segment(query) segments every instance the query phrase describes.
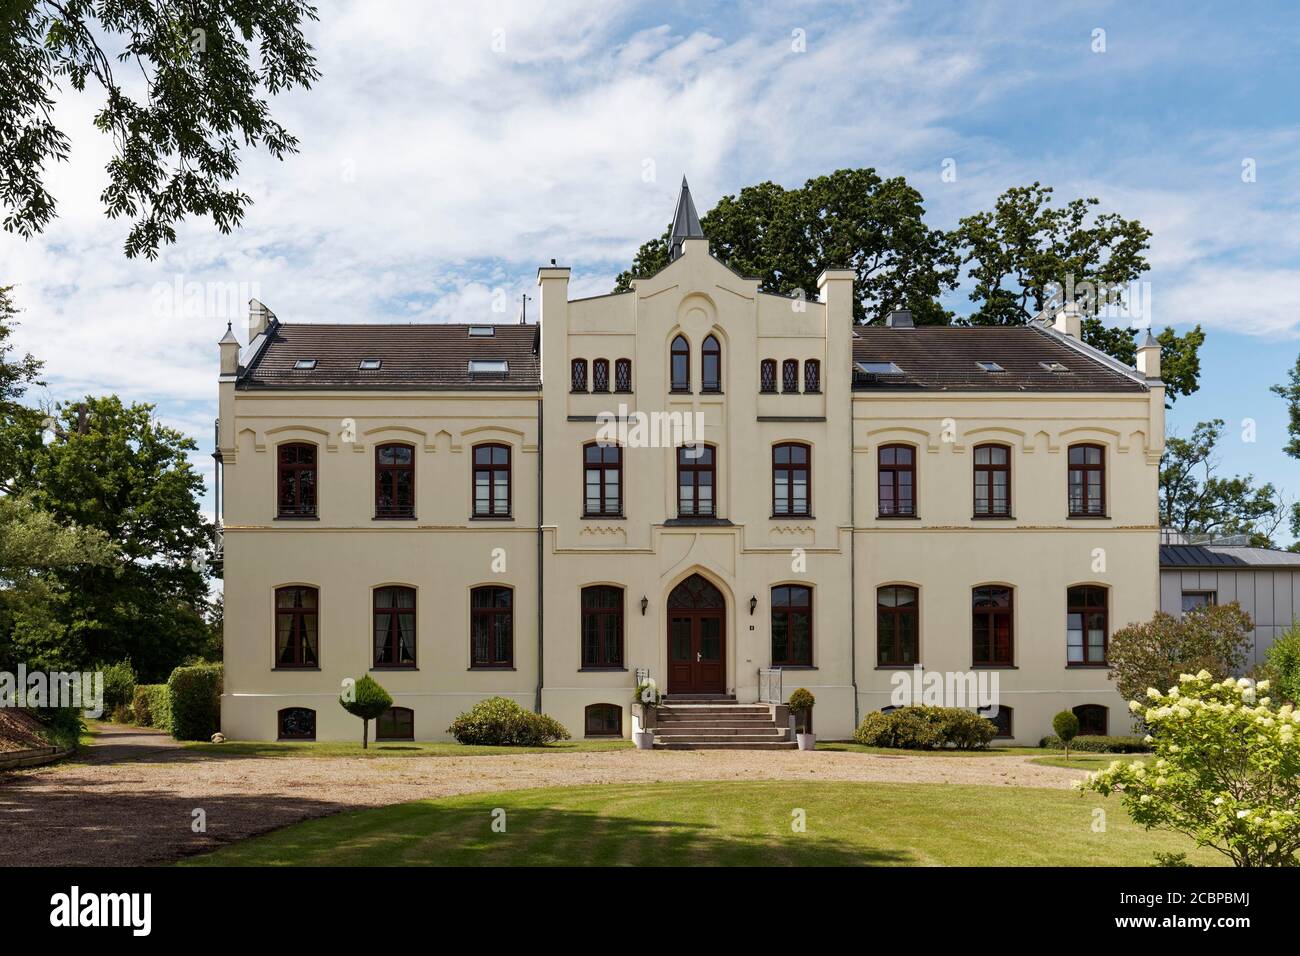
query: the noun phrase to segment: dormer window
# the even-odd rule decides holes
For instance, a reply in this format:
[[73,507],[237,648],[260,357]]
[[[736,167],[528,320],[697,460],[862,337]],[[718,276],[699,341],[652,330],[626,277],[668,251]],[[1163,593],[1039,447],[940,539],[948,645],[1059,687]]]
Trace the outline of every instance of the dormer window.
[[358,367],[359,370],[379,370],[382,364],[382,360],[378,359],[369,358],[360,360]]
[[1069,368],[1061,363],[1053,361],[1052,362],[1040,361],[1038,364],[1045,370],[1056,373],[1068,372]]
[[300,359],[295,361],[293,368],[296,370],[312,370],[316,368],[317,363],[317,359]]
[[468,372],[471,378],[480,377],[505,377],[508,373],[508,361],[503,359],[470,359],[468,363]]
[[468,335],[471,337],[493,337],[495,333],[494,327],[490,325],[476,325],[468,327]]
[[983,371],[993,373],[1006,371],[1001,365],[996,362],[990,361],[979,361],[975,364]]

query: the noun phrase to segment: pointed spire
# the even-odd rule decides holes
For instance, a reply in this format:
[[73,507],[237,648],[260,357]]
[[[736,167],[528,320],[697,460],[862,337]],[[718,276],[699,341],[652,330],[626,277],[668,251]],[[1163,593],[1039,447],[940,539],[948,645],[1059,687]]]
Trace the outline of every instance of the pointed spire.
[[682,244],[685,239],[701,239],[705,238],[686,178],[683,176],[679,199],[674,216],[670,236],[670,261],[676,260],[682,253]]
[[227,344],[232,343],[238,345],[238,339],[233,335],[232,323],[228,321],[226,333],[220,341],[220,344]]

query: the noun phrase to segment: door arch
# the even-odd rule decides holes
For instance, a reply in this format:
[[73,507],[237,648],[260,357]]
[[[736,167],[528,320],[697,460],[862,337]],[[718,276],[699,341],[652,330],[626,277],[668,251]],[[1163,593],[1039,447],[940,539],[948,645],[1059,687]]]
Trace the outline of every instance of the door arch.
[[726,688],[725,637],[726,600],[719,588],[699,574],[692,574],[672,589],[667,599],[668,694],[724,694]]

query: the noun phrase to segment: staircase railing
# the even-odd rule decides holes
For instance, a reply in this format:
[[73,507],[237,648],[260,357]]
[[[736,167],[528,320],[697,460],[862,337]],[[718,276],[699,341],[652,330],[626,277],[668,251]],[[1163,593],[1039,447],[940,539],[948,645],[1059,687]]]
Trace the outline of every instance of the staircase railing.
[[762,703],[780,704],[784,702],[782,668],[758,668],[758,700]]

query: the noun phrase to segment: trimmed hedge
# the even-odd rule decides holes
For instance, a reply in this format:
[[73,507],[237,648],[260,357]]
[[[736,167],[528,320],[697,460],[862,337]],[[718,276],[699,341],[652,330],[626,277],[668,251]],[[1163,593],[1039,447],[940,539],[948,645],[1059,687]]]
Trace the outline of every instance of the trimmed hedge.
[[570,739],[570,735],[566,728],[549,716],[525,710],[516,702],[507,698],[496,696],[481,701],[457,718],[447,730],[460,744],[504,746],[538,746],[556,740]]
[[170,729],[172,736],[179,740],[207,740],[220,729],[220,700],[223,676],[222,665],[215,664],[177,667],[167,681],[167,695],[170,707]]
[[104,682],[104,711],[115,721],[119,720],[124,709],[129,709],[132,705],[136,683],[136,676],[129,658],[103,668]]
[[132,707],[134,719],[139,726],[149,726],[170,731],[170,702],[167,684],[153,684],[151,685],[136,685]]
[[[1074,737],[1069,746],[1071,751],[1098,753],[1146,753],[1151,751],[1151,747],[1138,736],[1116,736],[1082,735]],[[1039,746],[1048,749],[1066,749],[1064,744],[1056,735],[1050,735],[1041,739]]]
[[886,713],[878,711],[867,714],[854,734],[854,740],[862,745],[900,749],[917,749],[926,750],[948,748],[961,750],[984,749],[996,734],[996,727],[992,722],[971,711],[960,708],[917,706],[907,706]]

